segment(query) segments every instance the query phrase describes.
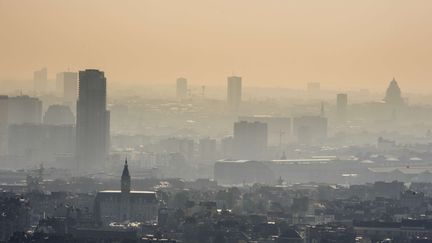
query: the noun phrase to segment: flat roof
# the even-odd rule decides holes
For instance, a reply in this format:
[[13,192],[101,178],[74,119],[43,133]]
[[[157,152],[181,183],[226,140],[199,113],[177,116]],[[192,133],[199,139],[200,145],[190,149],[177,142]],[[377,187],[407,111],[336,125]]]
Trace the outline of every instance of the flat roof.
[[[133,190],[129,192],[132,194],[154,194],[157,192],[151,191],[139,191]],[[119,190],[102,190],[104,191],[99,191],[99,193],[121,193],[121,191]]]

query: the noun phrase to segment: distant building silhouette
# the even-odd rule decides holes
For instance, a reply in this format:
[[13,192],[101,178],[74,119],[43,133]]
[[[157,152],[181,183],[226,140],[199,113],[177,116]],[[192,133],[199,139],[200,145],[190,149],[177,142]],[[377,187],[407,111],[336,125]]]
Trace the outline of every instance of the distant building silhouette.
[[217,156],[217,144],[216,139],[207,138],[203,138],[199,140],[198,152],[200,161],[201,162],[209,162],[213,163]]
[[75,123],[75,118],[69,106],[61,105],[50,105],[45,113],[44,118],[43,120],[44,124],[57,125],[74,125]]
[[76,110],[76,103],[78,95],[78,73],[74,72],[61,72],[63,73],[58,73],[56,78],[60,91],[61,95],[63,96],[63,100],[64,104],[69,106],[73,112],[74,111]]
[[86,172],[100,170],[104,168],[106,158],[109,152],[110,126],[110,115],[106,108],[106,79],[102,71],[91,69],[87,69],[87,70],[79,72],[79,97],[77,103],[77,122],[76,127],[77,137],[76,153],[78,164],[78,172]]
[[186,161],[190,162],[193,160],[194,150],[195,150],[194,145],[194,140],[187,138],[178,138],[174,137],[176,138],[171,138],[165,139],[160,141],[161,148],[166,152],[171,153],[175,153],[181,155]]
[[47,68],[43,68],[41,69],[36,71],[35,70],[33,74],[34,88],[35,92],[42,93],[43,93],[47,92],[48,88],[48,79]]
[[135,191],[131,190],[131,178],[128,167],[127,161],[126,159],[121,178],[121,190],[107,190],[98,192],[95,201],[95,206],[94,211],[97,219],[102,223],[106,225],[112,222],[122,222],[126,221],[141,222],[154,222],[157,220],[158,210],[158,203],[155,192],[151,191]]
[[337,120],[340,121],[345,121],[346,119],[347,114],[348,96],[347,94],[339,93],[341,94],[337,94],[337,98],[336,105],[337,106],[336,110],[337,114]]
[[388,87],[386,93],[384,100],[386,103],[392,106],[400,106],[404,104],[404,101],[401,95],[401,91],[395,79],[393,78]]
[[228,106],[230,111],[236,112],[239,111],[242,99],[242,78],[238,76],[232,76],[227,78],[227,100]]
[[260,160],[265,158],[268,142],[268,131],[266,123],[256,122],[251,122],[242,121],[234,123],[233,149],[233,155],[235,159],[239,159]]
[[239,117],[239,121],[257,122],[266,123],[268,132],[268,146],[276,146],[287,145],[291,136],[291,118],[287,117],[260,116],[242,116],[244,117]]
[[306,144],[317,143],[321,142],[327,138],[327,118],[320,116],[305,116],[301,117],[294,118],[293,123],[293,132],[297,138],[298,142]]
[[221,152],[223,157],[226,158],[232,158],[233,156],[233,138],[232,136],[228,136],[221,139]]
[[18,124],[31,123],[36,124],[41,123],[42,119],[42,101],[38,98],[26,96],[18,96],[14,97],[9,97],[8,102],[8,124]]
[[[21,166],[27,166],[34,165],[34,163],[42,161],[52,163],[60,156],[68,155],[72,155],[75,149],[75,129],[73,125],[57,125],[24,123],[26,124],[13,124],[9,126],[8,147],[9,156],[17,161],[23,160]],[[72,166],[68,164],[68,168],[72,168]],[[57,168],[60,164],[55,164]]]
[[187,79],[183,78],[178,78],[176,82],[176,90],[177,98],[179,99],[183,99],[187,98],[187,91],[188,87],[187,83]]

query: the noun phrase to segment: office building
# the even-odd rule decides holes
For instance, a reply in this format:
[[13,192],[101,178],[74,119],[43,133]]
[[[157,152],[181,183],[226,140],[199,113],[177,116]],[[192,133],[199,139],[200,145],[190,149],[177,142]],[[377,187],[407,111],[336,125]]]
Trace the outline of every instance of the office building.
[[47,68],[42,68],[42,69],[34,71],[33,75],[34,87],[34,91],[38,93],[44,93],[48,91],[48,79]]
[[28,123],[24,124],[13,124],[9,126],[8,135],[8,153],[14,160],[22,162],[21,166],[34,165],[42,161],[47,162],[54,162],[57,156],[64,156],[65,154],[72,155],[75,149],[75,129],[73,125],[59,125],[37,124],[31,124]]
[[78,165],[78,171],[82,173],[91,171],[104,170],[105,161],[109,151],[109,139],[110,141],[109,122],[110,117],[106,107],[106,79],[102,71],[91,69],[87,69],[87,70],[79,72],[79,95],[77,105],[76,142],[77,140],[76,150],[76,154]]
[[287,145],[291,138],[291,118],[285,117],[262,116],[247,116],[239,117],[239,121],[255,122],[259,122],[267,124],[268,136],[268,145],[276,147],[278,146]]
[[341,122],[345,121],[346,120],[347,112],[348,99],[348,95],[346,94],[340,93],[342,94],[337,94],[337,98],[336,105],[337,106],[336,111],[337,120]]
[[235,159],[239,159],[260,160],[265,158],[266,154],[268,140],[268,135],[267,124],[259,122],[251,122],[241,121],[234,124],[233,147],[233,156]]
[[76,104],[78,93],[78,74],[75,72],[63,72],[57,74],[57,82],[59,87],[58,87],[61,91],[61,95],[63,96],[63,100],[64,104],[69,106],[73,112],[74,111],[76,110]]
[[26,96],[18,96],[14,97],[8,97],[8,124],[18,124],[31,123],[36,124],[41,123],[42,119],[42,101],[38,98]]
[[201,162],[214,162],[214,161],[217,157],[217,146],[216,139],[207,138],[203,138],[199,140],[199,145],[198,150],[199,158]]
[[187,98],[187,88],[188,90],[187,83],[187,79],[183,78],[178,78],[176,82],[176,90],[177,98],[179,99],[183,99]]
[[232,158],[233,156],[233,138],[232,136],[229,136],[222,138],[220,143],[221,151],[221,156],[225,158]]
[[228,106],[230,111],[236,112],[239,111],[241,105],[242,97],[242,78],[238,76],[232,76],[227,78],[227,100]]

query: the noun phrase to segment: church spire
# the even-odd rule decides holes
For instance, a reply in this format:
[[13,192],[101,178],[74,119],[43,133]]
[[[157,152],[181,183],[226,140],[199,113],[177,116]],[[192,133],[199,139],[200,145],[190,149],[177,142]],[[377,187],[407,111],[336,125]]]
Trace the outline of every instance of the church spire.
[[128,166],[127,158],[126,157],[123,170],[121,178],[121,192],[124,193],[129,193],[130,191],[131,183],[131,179],[129,171]]

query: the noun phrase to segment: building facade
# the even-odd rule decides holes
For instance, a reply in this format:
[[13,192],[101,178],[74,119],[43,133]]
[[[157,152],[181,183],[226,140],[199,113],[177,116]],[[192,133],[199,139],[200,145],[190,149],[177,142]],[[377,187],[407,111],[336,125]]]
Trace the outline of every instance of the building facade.
[[98,221],[106,225],[112,222],[122,222],[126,221],[139,222],[151,222],[153,223],[157,221],[158,209],[158,202],[155,191],[131,191],[131,178],[128,167],[127,161],[126,159],[121,178],[121,190],[107,190],[98,192],[95,201],[95,207],[94,211]]
[[106,158],[109,151],[110,129],[110,116],[109,112],[106,108],[106,79],[102,71],[90,69],[79,72],[79,96],[77,104],[76,142],[76,154],[78,165],[78,172],[93,172],[104,168]]
[[268,137],[267,124],[259,122],[251,122],[242,121],[234,123],[233,149],[233,155],[235,159],[261,160],[265,158],[266,154],[268,141]]
[[237,112],[240,108],[241,103],[242,99],[242,78],[238,76],[231,76],[227,78],[227,100],[228,106],[230,111]]

